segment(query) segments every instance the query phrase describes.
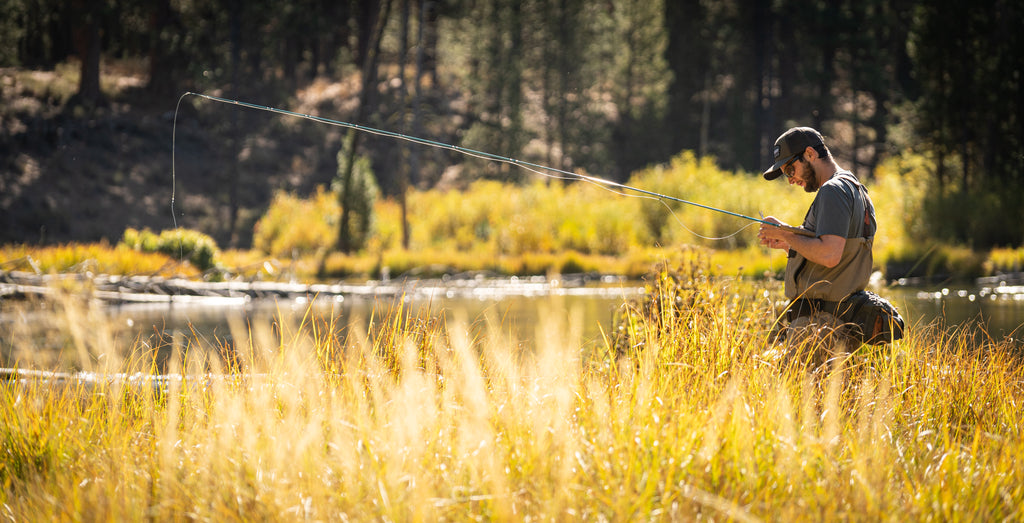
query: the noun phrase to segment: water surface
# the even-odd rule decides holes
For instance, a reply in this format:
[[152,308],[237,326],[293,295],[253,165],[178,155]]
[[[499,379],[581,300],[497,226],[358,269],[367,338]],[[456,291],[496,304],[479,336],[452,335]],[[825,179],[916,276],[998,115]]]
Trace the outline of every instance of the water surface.
[[[502,332],[524,346],[534,346],[548,319],[562,322],[556,326],[564,329],[569,318],[578,323],[584,345],[602,342],[602,335],[610,331],[615,313],[624,301],[641,295],[642,283],[612,279],[563,281],[540,278],[437,280],[397,283],[368,282],[365,287],[347,286],[351,293],[288,299],[213,298],[176,303],[152,303],[115,305],[104,308],[105,319],[113,328],[122,348],[139,342],[156,350],[165,350],[176,340],[195,340],[205,347],[232,346],[233,338],[232,326],[269,325],[282,319],[295,325],[311,314],[322,322],[325,317],[344,327],[358,323],[361,329],[399,309],[416,317],[440,317],[463,320],[479,334],[485,331],[485,318],[500,326]],[[971,328],[996,340],[1009,340],[1024,347],[1024,286],[996,285],[912,287],[896,286],[875,290],[898,306],[910,328]],[[38,349],[59,351],[69,346],[66,339],[52,338],[48,333],[59,319],[45,317],[45,310],[34,318],[0,314],[0,330],[9,334],[24,324],[38,323]]]

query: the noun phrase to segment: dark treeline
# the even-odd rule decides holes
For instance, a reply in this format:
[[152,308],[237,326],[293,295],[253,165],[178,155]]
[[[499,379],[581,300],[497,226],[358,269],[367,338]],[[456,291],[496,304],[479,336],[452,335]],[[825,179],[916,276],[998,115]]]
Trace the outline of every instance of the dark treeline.
[[[1020,227],[1005,227],[1005,220],[1024,221],[1021,211],[1024,182],[1024,36],[1024,3],[1013,0],[777,0],[462,0],[296,0],[284,3],[266,0],[0,0],[0,65],[44,70],[75,59],[81,64],[78,90],[68,104],[89,109],[110,103],[99,81],[103,65],[118,60],[144,61],[148,75],[143,92],[168,106],[184,91],[208,92],[287,109],[297,92],[321,78],[334,83],[357,77],[358,92],[343,113],[327,116],[451,142],[469,148],[623,180],[635,169],[665,161],[684,149],[715,157],[724,167],[756,172],[769,163],[769,144],[790,125],[814,125],[831,138],[840,163],[867,177],[886,156],[911,150],[933,160],[936,209],[957,209],[964,214],[940,234],[977,247],[1024,244]],[[485,177],[520,181],[522,174],[505,166],[390,144],[337,138],[332,145],[371,157],[382,192],[399,197],[409,185],[422,188]],[[236,113],[223,122],[235,138],[226,147],[237,152],[260,124]],[[230,191],[220,200],[229,209],[227,231],[237,234],[239,208],[259,205]],[[332,181],[330,174],[310,176],[307,185]],[[237,185],[237,174],[226,173],[226,187]]]

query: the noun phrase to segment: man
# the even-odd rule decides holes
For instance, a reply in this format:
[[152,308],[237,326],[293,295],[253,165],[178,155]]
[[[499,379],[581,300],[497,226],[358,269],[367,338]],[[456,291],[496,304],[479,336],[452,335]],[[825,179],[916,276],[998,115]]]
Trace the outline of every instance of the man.
[[800,228],[811,234],[805,236],[772,224],[787,225],[770,215],[759,229],[759,240],[762,245],[788,251],[784,293],[789,297],[787,339],[792,343],[808,336],[837,338],[838,343],[827,344],[830,351],[846,351],[848,341],[837,330],[843,323],[835,317],[840,301],[856,291],[864,290],[870,277],[873,262],[872,245],[876,227],[874,208],[865,188],[851,172],[839,167],[818,131],[808,127],[793,127],[776,139],[773,151],[774,164],[763,173],[764,179],[773,180],[784,174],[789,183],[801,186],[806,192],[817,193]]

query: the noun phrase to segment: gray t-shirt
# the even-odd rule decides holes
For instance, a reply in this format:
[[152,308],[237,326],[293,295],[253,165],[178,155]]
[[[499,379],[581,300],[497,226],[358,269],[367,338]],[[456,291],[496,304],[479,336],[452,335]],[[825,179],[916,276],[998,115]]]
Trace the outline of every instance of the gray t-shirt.
[[850,171],[840,170],[820,187],[805,217],[803,224],[804,228],[814,232],[817,236],[832,235],[848,238],[865,236],[862,225],[868,225],[867,237],[875,233],[875,215],[873,205],[869,199],[865,198],[863,203],[867,209],[869,217],[867,221],[861,216],[854,217],[860,195],[859,183]]

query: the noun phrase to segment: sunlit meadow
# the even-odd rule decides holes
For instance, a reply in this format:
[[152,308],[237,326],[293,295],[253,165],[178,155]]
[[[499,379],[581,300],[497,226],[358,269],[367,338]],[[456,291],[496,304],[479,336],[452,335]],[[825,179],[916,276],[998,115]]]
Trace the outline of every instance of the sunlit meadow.
[[[52,328],[62,334],[43,348],[14,328],[4,334],[11,367],[92,372],[92,381],[10,377],[0,384],[0,513],[14,521],[185,519],[227,521],[652,520],[998,520],[1019,518],[1024,496],[1021,390],[1020,358],[1002,343],[978,342],[970,328],[947,332],[919,324],[892,346],[868,348],[820,369],[766,357],[777,289],[732,278],[708,278],[705,255],[693,250],[690,259],[648,280],[648,298],[624,306],[618,327],[598,340],[583,339],[580,316],[553,299],[544,306],[534,346],[513,338],[494,315],[446,321],[400,304],[382,304],[367,322],[343,323],[336,315],[312,310],[300,319],[279,318],[233,325],[231,341],[181,336],[158,348],[142,340],[124,343],[97,310],[69,298],[56,303]],[[184,379],[147,380],[155,371]]]

